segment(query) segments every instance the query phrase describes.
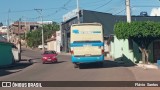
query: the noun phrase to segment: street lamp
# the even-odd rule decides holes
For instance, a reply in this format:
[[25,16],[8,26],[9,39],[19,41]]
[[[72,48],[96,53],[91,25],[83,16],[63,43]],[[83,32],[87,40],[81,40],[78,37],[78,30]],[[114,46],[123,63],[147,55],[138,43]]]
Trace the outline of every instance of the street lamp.
[[44,37],[43,24],[43,18],[42,13],[42,9],[33,9],[36,11],[40,14],[41,20],[42,33],[42,50],[44,53]]

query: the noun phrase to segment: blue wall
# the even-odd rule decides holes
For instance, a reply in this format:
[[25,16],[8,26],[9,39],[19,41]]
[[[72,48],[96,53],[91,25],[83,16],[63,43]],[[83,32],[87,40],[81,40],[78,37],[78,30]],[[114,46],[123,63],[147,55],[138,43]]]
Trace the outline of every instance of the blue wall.
[[1,42],[0,43],[0,66],[3,66],[12,64],[13,60],[12,48],[12,44],[11,43]]

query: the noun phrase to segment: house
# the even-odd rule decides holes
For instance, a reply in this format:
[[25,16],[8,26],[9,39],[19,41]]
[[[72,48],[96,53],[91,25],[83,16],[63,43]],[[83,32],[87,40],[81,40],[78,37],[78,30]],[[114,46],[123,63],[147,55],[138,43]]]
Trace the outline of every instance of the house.
[[12,30],[11,31],[12,33],[17,35],[22,34],[23,34],[28,31],[36,30],[40,25],[39,23],[35,22],[19,22],[17,21],[13,23],[11,27],[13,28],[11,28]]
[[47,50],[53,50],[59,53],[61,52],[60,48],[61,50],[61,35],[60,31],[55,31],[57,32],[53,35],[52,36],[50,39],[46,40],[47,42]]
[[0,29],[0,33],[3,34],[7,34],[7,26],[1,26]]
[[[37,28],[41,27],[42,22],[41,21],[33,22],[25,22],[19,21],[21,22],[17,21],[15,22],[11,25],[12,29],[11,27],[12,31],[11,29],[12,33],[19,35],[17,34],[23,34],[28,31],[36,30]],[[43,21],[43,24],[51,24],[54,22],[52,21]]]
[[46,40],[47,44],[47,50],[52,50],[57,51],[57,50],[56,46],[57,48],[56,42],[56,38],[55,37],[51,37],[51,38]]

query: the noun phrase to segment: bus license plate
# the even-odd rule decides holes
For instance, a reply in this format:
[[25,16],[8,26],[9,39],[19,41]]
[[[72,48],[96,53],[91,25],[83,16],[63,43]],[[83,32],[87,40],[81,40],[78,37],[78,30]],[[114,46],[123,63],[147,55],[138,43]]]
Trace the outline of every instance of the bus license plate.
[[48,59],[48,61],[51,61],[51,59]]
[[92,56],[90,54],[86,54],[85,56]]
[[87,47],[92,46],[92,44],[85,44],[82,46]]

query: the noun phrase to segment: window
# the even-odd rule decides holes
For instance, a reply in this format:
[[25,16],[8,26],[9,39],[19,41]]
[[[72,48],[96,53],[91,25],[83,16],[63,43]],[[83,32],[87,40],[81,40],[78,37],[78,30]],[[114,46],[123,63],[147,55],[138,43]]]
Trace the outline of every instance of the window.
[[132,39],[128,39],[129,43],[129,49],[132,50],[133,50],[133,43]]
[[101,41],[97,40],[99,41],[74,41],[74,43],[101,43]]
[[56,54],[56,52],[54,51],[45,51],[44,54]]

